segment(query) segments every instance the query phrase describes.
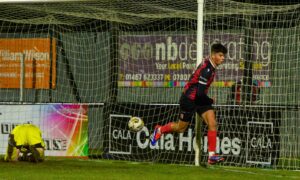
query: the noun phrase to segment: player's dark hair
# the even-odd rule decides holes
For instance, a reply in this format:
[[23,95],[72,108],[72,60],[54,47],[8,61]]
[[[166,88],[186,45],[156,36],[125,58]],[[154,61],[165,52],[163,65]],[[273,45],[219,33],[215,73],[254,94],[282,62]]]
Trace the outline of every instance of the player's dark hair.
[[219,43],[215,44],[214,43],[211,47],[211,53],[217,53],[222,52],[223,54],[227,54],[227,48],[221,44]]

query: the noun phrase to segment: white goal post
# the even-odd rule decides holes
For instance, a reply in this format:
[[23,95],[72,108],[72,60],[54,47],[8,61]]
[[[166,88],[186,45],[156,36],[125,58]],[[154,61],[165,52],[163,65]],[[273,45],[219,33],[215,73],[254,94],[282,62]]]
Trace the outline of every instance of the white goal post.
[[[197,3],[198,3],[197,20],[197,60],[196,65],[197,67],[200,63],[201,64],[203,57],[203,25],[204,7],[204,0],[198,0]],[[195,165],[198,166],[200,165],[200,153],[201,145],[200,140],[201,138],[198,139],[198,137],[202,135],[199,134],[200,128],[200,123],[202,123],[198,121],[201,121],[200,117],[196,116],[198,115],[196,113],[195,124],[195,133],[196,139],[195,156]]]

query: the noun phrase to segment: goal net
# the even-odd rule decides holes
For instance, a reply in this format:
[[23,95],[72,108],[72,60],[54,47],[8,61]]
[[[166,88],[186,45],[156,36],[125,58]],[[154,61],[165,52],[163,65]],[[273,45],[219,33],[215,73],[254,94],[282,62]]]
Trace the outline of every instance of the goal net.
[[[5,153],[7,135],[16,124],[29,122],[36,123],[43,129],[49,155],[88,156],[92,158],[99,158],[145,162],[156,162],[182,164],[195,164],[195,150],[200,149],[200,163],[207,162],[207,128],[205,124],[195,127],[196,117],[183,134],[164,134],[155,147],[151,145],[149,139],[156,125],[178,120],[179,114],[179,99],[184,85],[197,65],[197,2],[193,0],[131,1],[133,0],[117,1],[113,0],[89,1],[76,1],[51,2],[36,1],[17,3],[0,3],[0,100],[1,104],[0,117],[1,128],[0,141],[0,153]],[[268,167],[292,169],[300,169],[300,134],[299,99],[300,55],[299,51],[300,43],[300,4],[295,1],[276,3],[269,3],[257,1],[227,0],[205,0],[203,16],[203,58],[209,55],[210,46],[218,41],[228,48],[225,62],[217,69],[216,77],[209,91],[209,97],[216,97],[215,106],[218,124],[217,152],[226,158],[224,165],[256,167]],[[132,116],[137,116],[143,119],[145,126],[140,132],[134,133],[129,131],[127,123]],[[199,138],[195,136],[198,128]],[[199,147],[196,142],[201,142]]]

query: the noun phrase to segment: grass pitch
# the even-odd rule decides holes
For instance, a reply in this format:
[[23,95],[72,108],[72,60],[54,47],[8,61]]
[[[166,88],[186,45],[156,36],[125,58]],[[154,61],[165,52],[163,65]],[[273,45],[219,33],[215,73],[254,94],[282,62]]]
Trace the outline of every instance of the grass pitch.
[[194,179],[210,179],[214,180],[219,179],[241,180],[252,179],[250,180],[268,179],[272,180],[277,179],[300,179],[300,172],[298,171],[277,170],[269,169],[243,168],[219,166],[215,166],[210,168],[190,166],[164,164],[146,163],[138,163],[123,161],[99,160],[74,159],[66,158],[48,158],[45,162],[41,163],[18,162],[14,163],[0,162],[0,179],[81,179],[114,179],[118,180],[135,179],[183,179],[187,180]]

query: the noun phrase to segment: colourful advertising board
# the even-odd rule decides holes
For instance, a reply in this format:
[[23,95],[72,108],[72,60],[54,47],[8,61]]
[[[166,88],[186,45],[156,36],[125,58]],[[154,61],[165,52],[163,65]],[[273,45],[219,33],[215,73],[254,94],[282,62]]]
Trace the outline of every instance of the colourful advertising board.
[[[118,83],[119,87],[182,87],[190,77],[191,73],[195,70],[197,58],[197,47],[196,34],[175,34],[171,35],[123,35],[119,36],[119,62],[120,66],[119,73],[119,79]],[[232,83],[240,81],[243,75],[245,61],[249,61],[249,59],[245,59],[245,54],[244,50],[245,44],[245,35],[241,33],[224,33],[220,34],[214,33],[209,34],[205,34],[203,45],[204,57],[209,56],[211,45],[216,42],[220,42],[227,47],[228,51],[225,62],[218,68],[214,84],[216,86],[227,87],[232,85]],[[260,86],[269,86],[270,61],[271,55],[270,35],[267,33],[256,33],[253,39],[252,50],[252,66],[253,80],[258,81]]]
[[74,104],[50,104],[48,105],[1,105],[0,116],[0,124],[1,128],[0,137],[0,154],[5,154],[9,134],[16,125],[26,123],[31,123],[37,125],[42,131],[42,136],[46,145],[45,156],[88,156],[88,128],[87,106]]

